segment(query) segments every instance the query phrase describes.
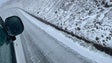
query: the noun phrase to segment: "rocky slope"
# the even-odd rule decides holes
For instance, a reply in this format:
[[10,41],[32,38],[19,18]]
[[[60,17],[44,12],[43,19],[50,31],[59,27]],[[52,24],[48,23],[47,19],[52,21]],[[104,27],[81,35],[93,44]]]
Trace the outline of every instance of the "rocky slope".
[[5,8],[14,7],[18,7],[23,9],[34,15],[46,20],[47,21],[57,26],[62,29],[69,31],[69,32],[74,34],[78,36],[88,40],[97,44],[99,44],[105,47],[111,47],[112,49],[112,1],[110,0],[15,0],[11,0],[5,4],[8,4],[3,7]]

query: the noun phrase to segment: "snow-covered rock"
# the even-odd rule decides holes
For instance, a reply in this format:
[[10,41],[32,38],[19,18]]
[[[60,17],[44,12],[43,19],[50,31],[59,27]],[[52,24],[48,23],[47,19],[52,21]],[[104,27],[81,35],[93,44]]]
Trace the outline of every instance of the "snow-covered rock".
[[40,17],[57,26],[63,29],[75,34],[76,35],[84,38],[93,42],[97,44],[99,44],[105,47],[111,47],[112,49],[112,1],[110,0],[14,0],[10,0],[10,2],[7,2],[8,5],[5,5],[4,8],[14,7],[18,7],[23,9],[36,16]]

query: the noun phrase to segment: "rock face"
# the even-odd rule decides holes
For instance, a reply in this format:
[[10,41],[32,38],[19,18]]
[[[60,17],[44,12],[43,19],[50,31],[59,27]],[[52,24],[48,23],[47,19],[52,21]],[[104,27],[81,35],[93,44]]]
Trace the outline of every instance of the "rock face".
[[92,41],[97,44],[99,44],[105,47],[111,47],[112,49],[112,0],[17,0],[19,1],[14,0],[13,2],[10,2],[10,7],[18,7],[23,9],[36,16],[40,17],[57,26],[63,29],[73,33],[88,40]]

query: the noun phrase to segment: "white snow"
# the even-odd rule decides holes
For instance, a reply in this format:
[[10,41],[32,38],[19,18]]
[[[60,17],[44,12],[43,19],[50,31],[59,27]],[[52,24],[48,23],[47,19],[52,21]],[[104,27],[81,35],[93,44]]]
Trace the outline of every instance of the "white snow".
[[74,51],[75,51],[82,55],[83,56],[88,58],[92,60],[97,62],[98,63],[108,63],[112,62],[112,60],[111,56],[105,55],[102,54],[94,51],[91,51],[86,48],[85,48],[77,43],[78,42],[73,43],[75,42],[64,35],[59,31],[48,25],[46,25],[43,23],[34,18],[23,11],[21,10],[19,10],[24,16],[30,20],[30,24],[31,23],[37,26],[43,30],[51,36],[58,40],[66,46],[73,50]]
[[[88,39],[88,40],[92,40],[96,43],[98,43],[102,45],[103,46],[108,47],[112,47],[112,38],[111,38],[112,33],[109,31],[112,31],[112,26],[111,28],[112,23],[112,19],[111,15],[112,11],[111,6],[110,8],[106,8],[102,7],[106,4],[101,5],[101,4],[103,0],[86,0],[88,1],[82,0],[69,0],[71,1],[65,0],[33,0],[17,0],[17,3],[16,0],[15,1],[14,3],[7,6],[7,8],[12,7],[18,7],[23,9],[35,15],[47,20],[55,25],[56,25],[62,28],[63,29],[67,28],[67,31],[69,31],[81,36]],[[21,11],[21,12],[33,22],[30,23],[32,23],[39,27],[48,33],[48,31],[50,36],[54,35],[56,36],[52,36],[55,38],[75,51],[76,51],[82,55],[99,63],[108,63],[112,62],[111,59],[111,57],[106,56],[100,53],[92,51],[90,51],[87,49],[81,46],[77,43],[75,43],[71,40],[67,38],[58,31],[53,31],[55,30],[50,28],[52,27],[48,26],[48,29],[46,26],[39,22],[39,24],[34,21],[38,21],[37,20],[30,17],[28,15]],[[79,31],[78,32],[77,27],[79,27],[82,29]],[[102,24],[100,25],[95,22],[101,22]],[[109,4],[110,6],[112,3],[108,1],[107,1]],[[100,38],[98,39],[100,40],[96,41],[96,37]],[[99,4],[99,8],[96,4],[96,3]],[[110,37],[111,39],[107,39],[105,38]],[[60,38],[64,37],[63,38],[65,39],[58,39]],[[54,12],[57,11],[57,13]],[[95,28],[98,27],[98,29]],[[100,36],[104,35],[103,36],[103,37]],[[78,46],[79,48],[79,49],[77,48]],[[73,1],[75,2],[70,2]],[[70,41],[69,43],[67,42]],[[37,13],[38,11],[38,15]],[[90,11],[90,15],[89,13]],[[95,2],[96,1],[98,2]],[[76,25],[77,23],[77,26]],[[44,30],[45,29],[47,30]],[[57,32],[59,33],[56,33]],[[56,37],[57,36],[59,37]],[[66,42],[63,42],[64,41]]]
[[15,37],[17,38],[15,42],[14,40],[14,46],[16,57],[17,63],[26,63],[25,56],[24,55],[23,48],[21,42],[20,36]]
[[1,6],[5,3],[9,1],[10,0],[0,0],[0,6]]
[[[110,32],[112,29],[111,25],[112,25],[111,21],[112,17],[111,18],[112,7],[108,8],[105,8],[106,3],[111,6],[112,4],[111,0],[86,0],[88,1],[82,0],[37,0],[39,1],[35,0],[13,0],[15,1],[10,0],[9,5],[7,5],[3,8],[16,7],[18,7],[23,9],[34,15],[42,18],[47,20],[49,22],[61,28],[70,32],[72,32],[77,35],[83,37],[88,40],[92,41],[97,44],[99,44],[105,47],[109,47],[111,48],[112,46],[112,42],[110,41],[112,41],[111,37],[112,33]],[[102,24],[97,24],[96,22],[100,22]],[[98,39],[100,40],[96,40],[96,37],[100,38]],[[81,30],[77,30],[78,26],[80,29]],[[108,36],[111,39],[107,39]],[[101,3],[104,2],[103,4]],[[103,36],[105,37],[100,37]],[[97,28],[99,29],[96,29]]]

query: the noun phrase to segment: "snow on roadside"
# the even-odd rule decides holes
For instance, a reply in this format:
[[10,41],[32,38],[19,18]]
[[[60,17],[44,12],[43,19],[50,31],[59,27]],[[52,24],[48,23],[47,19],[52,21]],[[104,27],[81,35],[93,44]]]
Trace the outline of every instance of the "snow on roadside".
[[97,44],[99,44],[105,47],[109,47],[112,48],[112,20],[112,4],[111,0],[80,0],[37,0],[19,0],[11,0],[3,7],[6,8],[17,7],[21,8],[30,13],[36,16],[46,20],[47,21],[69,32],[71,32],[76,35],[84,38]]
[[23,50],[23,48],[21,42],[20,36],[15,37],[17,38],[14,42],[14,46],[16,57],[17,63],[26,63],[25,56]]
[[37,0],[39,1],[35,0],[13,0],[15,1],[9,0],[11,1],[7,3],[9,4],[5,6],[5,8],[14,7],[18,7],[24,9],[24,10],[29,12],[30,13],[43,19],[47,19],[45,20],[63,29],[69,31],[67,32],[72,32],[74,34],[84,38],[93,42],[97,44],[99,44],[105,47],[109,47],[112,48],[112,25],[111,27],[112,23],[111,21],[112,17],[112,7],[111,9],[112,4],[111,0],[104,0],[106,1],[102,0]]
[[[55,29],[54,28],[49,26],[50,25],[46,25],[43,23],[34,18],[23,11],[21,10],[19,10],[23,15],[31,21],[31,23],[39,27],[51,36],[58,40],[66,46],[73,50],[74,51],[78,52],[80,54],[85,57],[87,57],[87,58],[92,60],[98,63],[108,63],[112,62],[112,57],[107,55],[104,55],[101,53],[93,51],[91,51],[88,49],[78,44],[80,43],[76,42],[75,42],[64,35],[59,31]],[[62,38],[64,39],[59,39]]]

